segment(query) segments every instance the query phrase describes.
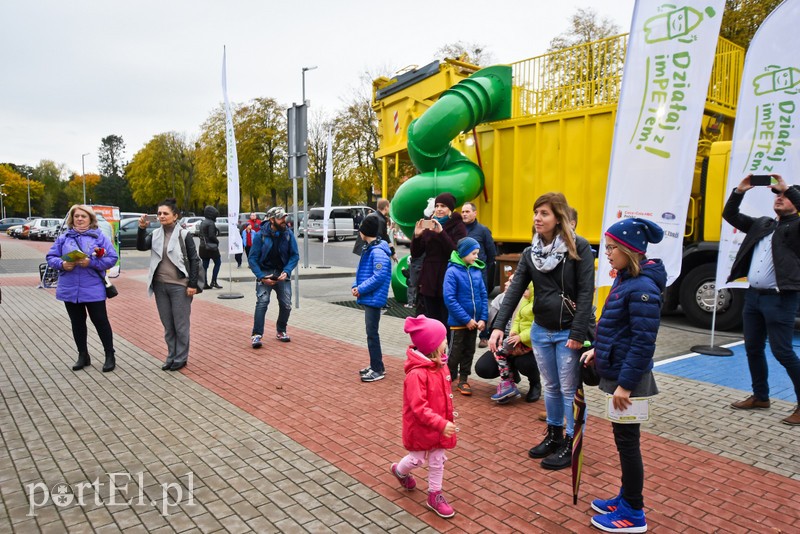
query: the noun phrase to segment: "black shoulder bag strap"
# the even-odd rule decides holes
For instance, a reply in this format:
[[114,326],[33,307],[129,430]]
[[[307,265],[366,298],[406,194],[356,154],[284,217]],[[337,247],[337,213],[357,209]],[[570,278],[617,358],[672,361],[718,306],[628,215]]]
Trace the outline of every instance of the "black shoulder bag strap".
[[[187,278],[192,277],[190,272],[191,268],[186,247],[185,240],[182,230],[179,230],[179,240],[183,258],[184,264],[187,270]],[[196,294],[200,294],[203,290],[204,282],[198,277],[197,283]]]

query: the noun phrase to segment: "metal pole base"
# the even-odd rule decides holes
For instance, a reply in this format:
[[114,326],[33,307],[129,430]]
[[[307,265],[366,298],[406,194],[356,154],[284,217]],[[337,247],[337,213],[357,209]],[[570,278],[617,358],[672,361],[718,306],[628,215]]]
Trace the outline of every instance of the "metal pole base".
[[244,295],[240,293],[236,293],[230,292],[228,293],[223,293],[218,295],[217,298],[226,300],[233,299],[237,299],[244,298]]
[[728,357],[734,355],[733,351],[727,348],[718,346],[710,345],[698,345],[690,347],[690,350],[697,353],[711,356]]

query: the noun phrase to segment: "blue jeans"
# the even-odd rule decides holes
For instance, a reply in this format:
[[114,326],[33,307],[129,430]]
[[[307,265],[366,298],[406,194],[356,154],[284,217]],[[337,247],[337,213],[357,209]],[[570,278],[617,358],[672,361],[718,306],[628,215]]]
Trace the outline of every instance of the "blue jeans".
[[370,358],[370,368],[379,374],[383,374],[385,370],[382,357],[382,352],[379,334],[379,325],[381,314],[381,308],[373,307],[364,305],[365,319],[368,349]]
[[769,400],[768,369],[765,351],[765,344],[768,338],[772,353],[780,364],[785,368],[793,384],[798,401],[800,402],[800,360],[794,350],[792,342],[795,313],[800,302],[800,292],[792,292],[769,294],[760,293],[754,289],[748,289],[745,293],[743,316],[743,330],[745,346],[752,383],[753,394],[759,400]]
[[552,331],[548,330],[538,325],[534,322],[531,328],[531,338],[534,354],[541,374],[548,425],[563,427],[566,416],[566,435],[573,436],[574,418],[572,406],[574,395],[579,384],[579,351],[567,348],[566,344],[569,338],[570,330]]
[[254,317],[254,323],[252,335],[263,335],[265,318],[270,301],[271,292],[274,290],[278,298],[279,310],[278,318],[276,324],[277,332],[286,332],[287,325],[291,309],[291,279],[284,280],[286,281],[277,282],[273,287],[257,281],[256,286],[257,300]]

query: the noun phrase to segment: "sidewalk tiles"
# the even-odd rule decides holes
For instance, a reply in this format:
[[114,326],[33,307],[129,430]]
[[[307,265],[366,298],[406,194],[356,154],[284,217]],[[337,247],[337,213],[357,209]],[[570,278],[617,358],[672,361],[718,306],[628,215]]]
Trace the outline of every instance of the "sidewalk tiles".
[[[441,532],[597,532],[588,526],[590,498],[617,494],[619,470],[609,422],[591,415],[587,427],[580,505],[571,505],[570,471],[545,472],[526,456],[526,449],[540,440],[543,425],[534,420],[543,403],[496,406],[488,400],[492,386],[475,380],[473,398],[457,398],[459,444],[449,455],[444,488],[459,515],[448,522],[424,509],[424,491],[402,492],[387,467],[403,455],[400,437],[400,409],[402,394],[402,356],[387,356],[387,380],[371,384],[359,384],[356,372],[367,359],[366,349],[290,325],[292,344],[269,343],[256,352],[248,344],[251,315],[216,302],[197,301],[193,307],[192,351],[188,367],[178,374],[159,371],[164,349],[160,321],[140,282],[120,278],[117,283],[122,295],[108,304],[118,343],[126,348],[112,377],[101,374],[97,366],[77,374],[68,369],[73,357],[66,315],[60,305],[41,313],[51,295],[17,289],[10,292],[19,304],[28,298],[25,319],[41,321],[32,332],[20,325],[6,337],[20,336],[9,351],[15,364],[7,370],[2,390],[8,412],[1,421],[5,441],[9,414],[21,430],[7,449],[15,474],[5,470],[0,478],[3,499],[19,498],[20,485],[49,473],[48,455],[69,457],[78,480],[85,480],[87,462],[99,470],[147,468],[149,463],[198,467],[197,485],[210,489],[192,514],[174,514],[197,527],[197,517],[229,520],[232,530],[254,528],[254,521],[262,518],[273,528],[288,517],[287,530],[415,531],[429,527]],[[648,521],[653,532],[790,532],[800,517],[796,504],[800,491],[800,480],[765,460],[764,468],[732,459],[730,453],[714,454],[691,425],[689,435],[669,419],[673,410],[664,410],[664,420],[643,431]],[[327,477],[351,479],[361,483],[349,487],[358,497],[342,496],[340,512],[333,500],[293,498],[298,486],[293,477],[321,469]],[[38,411],[30,416],[34,421],[56,407],[73,428],[92,429],[88,437],[77,431],[51,451],[50,440],[61,434],[61,427],[36,437],[35,423],[26,423],[22,411]],[[303,312],[316,314],[316,322],[335,322],[360,337],[364,327],[357,312],[321,306]],[[229,504],[245,494],[270,498],[272,516],[257,506],[243,515]],[[694,386],[665,375],[661,382],[666,404]],[[124,428],[110,428],[114,449],[106,450],[103,413],[108,402]],[[63,512],[51,505],[50,516],[68,525],[86,526],[83,510]],[[724,423],[719,425],[720,449],[738,448],[750,455],[748,431],[731,447]],[[752,418],[741,427],[767,428],[776,433],[794,431],[767,423],[764,414],[743,414]],[[273,447],[287,447],[301,458],[273,463]],[[58,325],[59,335],[55,348],[45,343],[46,320]],[[256,486],[239,494],[238,484],[249,479],[266,479],[267,489]],[[128,508],[130,527],[143,524],[146,512]],[[234,422],[230,437],[219,438],[213,425]],[[706,384],[708,397],[729,393]],[[323,519],[313,514],[323,505],[333,513]],[[217,501],[233,512],[214,515]],[[169,516],[163,528],[178,531]],[[152,450],[162,451],[168,459],[153,458]],[[776,451],[796,455],[779,442]],[[234,434],[235,429],[253,433],[250,438]],[[105,451],[91,461],[95,447]],[[20,450],[36,444],[26,457]],[[243,445],[252,452],[240,456]],[[277,444],[264,438],[277,435]],[[21,394],[27,384],[32,394]],[[698,447],[685,444],[698,439]]]

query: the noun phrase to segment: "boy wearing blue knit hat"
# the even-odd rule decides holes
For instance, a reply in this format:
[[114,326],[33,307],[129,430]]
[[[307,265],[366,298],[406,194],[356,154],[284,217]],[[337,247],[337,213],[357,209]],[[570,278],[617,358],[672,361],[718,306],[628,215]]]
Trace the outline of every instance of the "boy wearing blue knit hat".
[[488,296],[481,271],[486,265],[478,259],[479,245],[475,239],[468,237],[458,240],[457,249],[452,252],[444,280],[443,295],[448,312],[448,322],[451,332],[450,353],[447,361],[452,381],[458,377],[457,390],[464,395],[471,395],[471,388],[467,381],[468,377],[471,372],[477,334],[484,329],[488,318]]

